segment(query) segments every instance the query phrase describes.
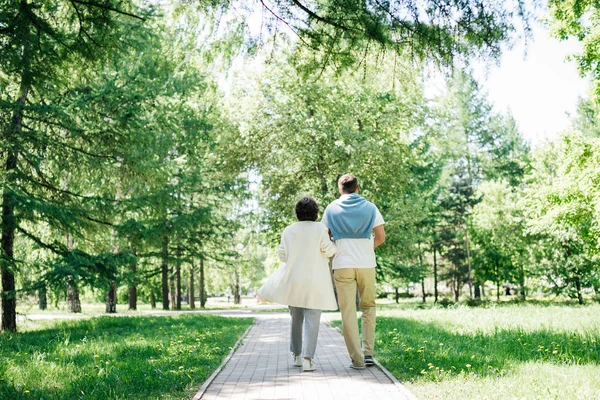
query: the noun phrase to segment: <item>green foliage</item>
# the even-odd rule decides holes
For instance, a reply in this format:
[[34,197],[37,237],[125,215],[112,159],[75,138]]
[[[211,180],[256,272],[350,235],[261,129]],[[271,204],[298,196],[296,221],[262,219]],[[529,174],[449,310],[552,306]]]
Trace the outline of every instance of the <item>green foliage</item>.
[[526,223],[524,205],[520,199],[523,194],[521,190],[513,188],[505,181],[484,182],[479,189],[482,195],[482,202],[475,207],[472,227],[474,243],[474,263],[477,267],[475,274],[480,281],[491,280],[496,286],[498,298],[505,282],[521,282],[523,278],[521,274],[528,268],[527,248],[532,244],[525,234]]
[[256,85],[256,89],[245,94],[246,98],[244,113],[252,118],[242,121],[239,154],[261,178],[261,204],[267,211],[265,221],[272,232],[277,232],[294,220],[293,211],[295,203],[302,194],[316,197],[322,211],[328,203],[338,196],[336,179],[344,173],[353,171],[360,177],[362,194],[384,209],[403,206],[396,200],[404,194],[410,175],[411,151],[408,145],[408,136],[422,117],[420,106],[422,99],[420,84],[407,75],[401,87],[393,87],[397,77],[383,75],[361,76],[352,72],[340,77],[328,75],[308,80],[298,75],[283,59],[272,61]]
[[403,55],[409,55],[414,58],[427,59],[446,66],[465,60],[472,56],[499,57],[501,44],[509,41],[515,30],[514,26],[519,21],[523,22],[527,31],[529,18],[524,1],[451,1],[441,3],[437,1],[405,1],[401,2],[344,0],[340,1],[321,0],[308,3],[296,0],[291,2],[276,0],[263,3],[263,13],[269,17],[275,32],[282,25],[286,25],[297,34],[300,42],[311,51],[308,57],[300,61],[313,69],[319,69],[332,64],[337,67],[348,67],[360,63],[365,53],[385,53],[391,50]]
[[577,113],[572,119],[573,128],[584,136],[589,137],[600,137],[600,107],[594,100],[579,98],[577,105]]
[[[555,150],[556,158],[544,163],[552,168],[539,168],[532,178],[532,184],[528,189],[528,207],[530,211],[527,230],[530,234],[539,236],[542,240],[537,255],[544,276],[548,281],[549,286],[558,293],[566,293],[578,298],[579,302],[583,304],[582,287],[598,287],[598,272],[597,262],[600,231],[598,224],[598,186],[600,171],[598,160],[600,150],[598,138],[587,139],[572,133],[564,135]],[[544,157],[546,153],[542,153],[540,157]]]
[[595,82],[595,95],[596,99],[600,93],[600,52],[599,54],[600,31],[597,25],[597,21],[600,15],[600,7],[596,1],[588,0],[550,0],[548,4],[549,6],[551,18],[551,27],[555,36],[561,40],[565,40],[572,37],[580,41],[582,50],[580,54],[576,54],[572,56],[577,65],[579,70],[582,75],[590,74]]
[[97,318],[81,321],[59,322],[33,331],[15,334],[0,334],[0,348],[2,352],[1,364],[0,397],[8,399],[44,398],[53,399],[75,398],[104,399],[130,398],[135,399],[178,399],[192,396],[201,382],[205,381],[221,362],[239,337],[251,323],[251,319],[227,318],[212,316],[182,315],[177,317],[149,317]]

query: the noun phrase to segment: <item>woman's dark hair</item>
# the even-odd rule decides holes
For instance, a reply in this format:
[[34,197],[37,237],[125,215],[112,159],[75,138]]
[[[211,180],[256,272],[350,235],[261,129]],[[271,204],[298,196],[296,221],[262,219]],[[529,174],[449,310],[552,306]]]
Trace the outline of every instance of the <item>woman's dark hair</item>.
[[304,197],[298,201],[295,207],[295,211],[298,221],[316,221],[318,214],[319,209],[317,202],[313,199],[309,197]]

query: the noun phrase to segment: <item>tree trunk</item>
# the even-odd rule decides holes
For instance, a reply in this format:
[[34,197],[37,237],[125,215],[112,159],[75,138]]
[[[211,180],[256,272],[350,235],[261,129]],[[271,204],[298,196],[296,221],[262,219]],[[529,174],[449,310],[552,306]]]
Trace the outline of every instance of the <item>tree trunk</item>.
[[420,272],[422,275],[421,280],[422,298],[422,302],[426,304],[426,296],[424,278],[424,273],[423,260],[423,256],[420,245],[420,240],[418,243],[419,258],[419,262]]
[[[116,313],[116,306],[117,302],[116,291],[116,281],[110,281],[106,296],[105,303],[105,313]],[[113,250],[113,254],[118,254],[119,250],[118,244]]]
[[39,308],[41,310],[46,310],[47,308],[47,290],[45,286],[43,286],[38,290]]
[[437,248],[434,244],[433,251],[433,259],[434,265],[433,264],[434,285],[434,303],[438,303],[438,281],[437,260]]
[[[2,281],[1,303],[2,315],[0,330],[5,331],[16,331],[16,303],[14,265],[13,255],[15,232],[17,225],[15,219],[15,194],[12,188],[15,183],[15,171],[18,165],[18,151],[16,147],[16,139],[21,133],[25,106],[30,88],[30,43],[27,39],[23,49],[22,67],[20,80],[19,96],[17,100],[18,106],[15,110],[10,124],[5,132],[4,139],[4,145],[6,153],[6,162],[3,176],[4,186],[2,195],[1,246],[3,255],[0,266],[0,273]],[[23,31],[24,38],[29,34],[29,27],[25,26]],[[24,1],[22,6],[29,7]]]
[[474,286],[474,290],[475,298],[479,300],[481,300],[482,295],[481,292],[481,286],[480,284],[476,282]]
[[525,279],[525,275],[524,268],[522,265],[519,269],[520,288],[521,292],[521,297],[523,301],[526,301],[526,296]]
[[200,307],[204,309],[207,301],[207,297],[205,283],[205,272],[203,258],[202,256],[200,259],[199,291],[200,303]]
[[74,313],[81,313],[82,309],[81,308],[81,303],[79,297],[79,293],[78,288],[73,280],[68,277],[67,284],[67,308],[69,312]]
[[178,245],[176,250],[177,258],[175,272],[176,285],[175,304],[175,310],[181,310],[181,249]]
[[192,258],[191,263],[189,269],[189,276],[188,303],[191,310],[195,309],[195,285],[194,278],[195,280],[194,273],[194,263]]
[[169,310],[169,286],[168,282],[169,278],[168,257],[168,245],[169,241],[168,236],[164,236],[162,240],[162,263],[161,267],[162,289],[162,298],[163,310]]
[[174,268],[172,265],[169,269],[169,285],[170,297],[171,305],[172,309],[176,309],[176,302],[175,281],[175,273]]
[[397,287],[393,289],[395,289],[395,301],[397,305],[399,302],[400,293],[399,295],[399,289]]
[[469,294],[470,298],[473,298],[473,290],[472,273],[470,255],[469,237],[468,234],[468,227],[465,227],[465,238],[466,248],[467,258],[468,274],[468,278]]
[[238,305],[241,304],[241,300],[240,279],[240,274],[238,270],[238,267],[236,266],[234,274],[234,294],[233,292],[234,298],[234,304]]
[[498,278],[496,278],[497,294],[497,302],[501,301],[500,300],[500,279]]
[[578,302],[581,305],[585,304],[584,303],[584,299],[583,299],[581,282],[580,278],[578,275],[574,277],[574,279],[575,283],[577,292]]
[[116,313],[117,296],[116,295],[116,281],[111,281],[109,285],[109,287],[106,298],[106,313]]
[[460,286],[460,281],[458,278],[458,266],[455,265],[456,276],[453,281],[453,288],[454,292],[455,302],[458,302],[459,300],[460,291],[459,284]]
[[[81,305],[77,283],[72,276],[67,276],[67,308],[69,312],[74,313],[81,313],[82,310]],[[74,247],[73,237],[71,233],[67,233],[67,250],[72,251]]]
[[[137,259],[130,264],[130,268],[132,272],[133,277],[133,281],[128,289],[128,310],[137,310],[137,287],[135,282],[136,278],[137,266]],[[136,256],[136,248],[132,246],[131,250],[134,257]]]
[[154,292],[155,291],[151,289],[150,298],[150,304],[152,309],[156,309],[156,297]]

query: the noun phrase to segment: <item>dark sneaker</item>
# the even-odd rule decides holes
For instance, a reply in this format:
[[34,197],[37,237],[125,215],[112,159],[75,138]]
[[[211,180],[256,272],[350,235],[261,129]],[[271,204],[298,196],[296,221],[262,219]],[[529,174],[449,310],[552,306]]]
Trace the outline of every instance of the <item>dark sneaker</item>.
[[367,367],[376,365],[375,364],[375,361],[373,357],[374,356],[365,356],[364,359],[365,364]]

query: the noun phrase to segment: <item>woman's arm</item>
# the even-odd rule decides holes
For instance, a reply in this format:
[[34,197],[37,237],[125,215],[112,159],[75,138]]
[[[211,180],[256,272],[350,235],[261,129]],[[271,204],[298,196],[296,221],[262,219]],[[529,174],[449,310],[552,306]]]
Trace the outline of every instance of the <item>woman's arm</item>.
[[281,262],[287,262],[287,250],[286,250],[284,238],[285,232],[284,233],[281,238],[280,245],[278,248],[278,256]]
[[328,229],[324,229],[322,235],[321,233],[320,249],[323,254],[327,257],[332,257],[336,252],[337,248],[335,243],[330,240]]

